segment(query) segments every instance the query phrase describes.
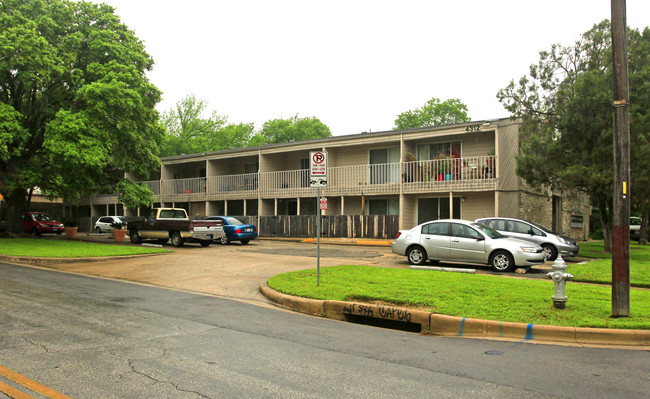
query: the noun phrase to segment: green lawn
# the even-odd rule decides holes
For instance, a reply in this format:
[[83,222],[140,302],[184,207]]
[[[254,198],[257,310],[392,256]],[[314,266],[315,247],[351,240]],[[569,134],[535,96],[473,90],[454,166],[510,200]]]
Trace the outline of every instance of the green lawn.
[[[575,281],[605,283],[611,282],[611,259],[593,260],[585,265],[569,264],[569,272],[575,276],[574,281],[567,284],[568,303],[565,310],[554,309],[552,302],[553,281],[545,280],[403,269],[383,268],[350,265],[321,269],[321,286],[316,288],[316,270],[308,270],[276,275],[267,282],[270,287],[286,294],[318,299],[367,302],[380,301],[408,307],[426,310],[441,314],[491,320],[561,326],[638,329],[650,329],[650,290],[632,289],[630,295],[631,316],[626,318],[611,318],[611,287],[607,285],[580,284]],[[650,286],[650,247],[632,247],[630,265],[632,285]],[[580,248],[586,248],[588,253],[602,253],[602,242],[590,243]]]
[[[583,265],[569,263],[569,271],[574,277],[573,281],[611,284],[612,274],[612,266],[611,255],[603,251],[603,241],[594,241],[580,244],[580,256],[592,258],[595,259]],[[650,288],[650,246],[643,246],[633,243],[630,247],[630,284],[635,287],[641,287]]]
[[66,258],[101,257],[112,256],[119,256],[171,252],[168,250],[153,248],[128,246],[86,242],[63,240],[55,240],[39,238],[9,238],[5,239],[0,239],[0,255],[15,256]]

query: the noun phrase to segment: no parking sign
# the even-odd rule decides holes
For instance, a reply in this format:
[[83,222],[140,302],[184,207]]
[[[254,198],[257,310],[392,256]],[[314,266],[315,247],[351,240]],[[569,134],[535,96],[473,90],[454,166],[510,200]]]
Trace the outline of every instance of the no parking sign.
[[323,151],[316,151],[314,152],[310,152],[310,187],[327,187],[327,152]]

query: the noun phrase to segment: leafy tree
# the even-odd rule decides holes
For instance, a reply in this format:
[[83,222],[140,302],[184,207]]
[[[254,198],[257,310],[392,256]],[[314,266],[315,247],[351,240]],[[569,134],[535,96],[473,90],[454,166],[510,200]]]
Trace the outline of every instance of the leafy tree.
[[635,71],[629,77],[631,89],[633,93],[630,111],[631,157],[631,169],[632,182],[631,186],[632,200],[631,205],[635,213],[642,216],[642,223],[640,231],[640,244],[647,244],[648,225],[650,213],[650,173],[647,173],[647,162],[650,158],[650,114],[649,110],[650,102],[650,91],[648,87],[650,80],[650,29],[646,27],[642,33],[635,31],[630,32],[630,47],[628,62],[630,71]]
[[207,103],[202,100],[197,100],[194,95],[189,95],[177,103],[175,108],[162,115],[162,123],[165,127],[167,132],[161,151],[161,157],[177,155],[184,153],[188,154],[215,150],[216,143],[219,139],[218,135],[218,131],[226,122],[225,118],[213,113],[211,118],[205,118],[201,117],[207,107]]
[[241,148],[246,147],[253,133],[254,127],[253,123],[227,124],[227,118],[219,115],[214,111],[209,119],[202,116],[207,108],[207,102],[198,99],[190,94],[176,104],[175,109],[163,114],[162,120],[167,132],[161,151],[161,157],[203,152],[216,151],[231,148]]
[[[541,51],[539,63],[530,66],[530,74],[500,90],[497,96],[507,110],[523,122],[521,129],[521,154],[517,159],[517,173],[534,187],[546,186],[555,189],[577,189],[589,194],[592,204],[599,209],[607,250],[611,250],[611,236],[613,196],[613,161],[612,57],[610,23],[603,21],[584,34],[571,46],[552,45],[550,52]],[[650,37],[648,29],[642,34],[634,30],[629,31],[628,49],[633,53],[639,50],[646,55],[639,56],[639,62],[630,65],[631,97],[634,105],[631,121],[631,129],[637,140],[647,137],[647,113],[650,105],[647,101],[650,80],[641,78],[640,71],[647,68],[648,53],[642,46]],[[638,177],[646,173],[647,168],[633,168]]]
[[28,194],[33,187],[40,187],[50,198],[59,197],[75,200],[84,192],[113,193],[120,182],[124,201],[135,205],[138,199],[130,197],[128,189],[133,183],[123,177],[126,173],[137,178],[148,178],[149,172],[159,167],[158,150],[164,134],[154,107],[160,99],[160,91],[147,80],[146,73],[154,64],[143,45],[115,14],[111,6],[61,0],[3,0],[0,4],[0,192],[8,203],[8,231],[20,232],[20,212],[29,208]]
[[268,144],[273,144],[330,137],[332,136],[330,129],[317,118],[313,117],[299,118],[297,115],[289,119],[276,119],[265,122],[261,130],[251,138],[248,145],[252,146]]
[[451,124],[465,122],[470,120],[467,113],[467,106],[458,99],[450,99],[443,102],[436,98],[432,98],[421,108],[400,113],[395,121],[395,130]]

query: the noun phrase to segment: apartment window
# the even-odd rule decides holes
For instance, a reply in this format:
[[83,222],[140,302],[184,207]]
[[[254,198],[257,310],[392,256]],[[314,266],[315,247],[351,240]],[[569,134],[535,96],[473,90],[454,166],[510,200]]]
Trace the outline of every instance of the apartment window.
[[418,145],[418,160],[430,160],[444,158],[461,158],[461,142],[448,142],[446,143],[438,143],[432,144]]
[[389,199],[374,199],[368,200],[368,215],[399,215],[399,200],[396,198],[391,198]]
[[393,148],[375,149],[369,151],[369,165],[370,163],[369,178],[370,184],[396,183],[399,182],[399,166],[400,158],[399,147],[391,147]]

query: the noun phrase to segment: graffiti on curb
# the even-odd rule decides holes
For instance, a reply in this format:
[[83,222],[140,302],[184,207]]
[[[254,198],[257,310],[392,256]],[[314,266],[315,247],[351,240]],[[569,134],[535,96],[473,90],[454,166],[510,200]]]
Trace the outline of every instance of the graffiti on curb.
[[[346,304],[343,308],[343,313],[345,313],[367,317],[376,317],[378,318],[395,320],[407,322],[411,322],[412,314],[409,310],[405,309],[378,305],[378,306],[351,304]],[[375,316],[375,308],[377,312],[377,316]]]

